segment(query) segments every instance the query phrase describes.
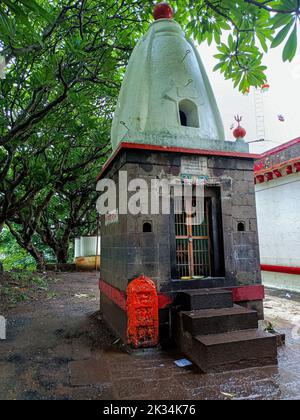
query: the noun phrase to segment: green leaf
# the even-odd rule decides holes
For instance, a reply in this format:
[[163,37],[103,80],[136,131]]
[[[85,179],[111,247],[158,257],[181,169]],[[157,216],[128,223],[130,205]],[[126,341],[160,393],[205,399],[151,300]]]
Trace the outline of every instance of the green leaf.
[[287,14],[283,14],[279,13],[271,20],[272,26],[273,24],[273,29],[277,29],[288,24],[291,18],[291,15]]
[[3,0],[3,3],[16,15],[20,17],[25,18],[27,19],[26,14],[22,9],[21,7],[14,3],[10,0]]
[[240,86],[240,91],[244,92],[249,88],[249,84],[247,78],[247,77],[245,74],[241,82],[239,88]]
[[220,27],[221,28],[225,30],[231,30],[231,26],[226,22],[225,21],[221,21],[219,25]]
[[216,31],[214,33],[214,37],[216,44],[220,44],[221,40],[221,34]]
[[214,67],[213,71],[216,71],[222,68],[224,64],[222,61],[221,63],[219,63]]
[[261,32],[257,32],[257,36],[259,40],[264,51],[267,52],[268,50],[268,48],[265,37]]
[[39,5],[36,1],[32,0],[19,0],[19,2],[32,11],[46,20],[49,21],[51,20],[50,15],[44,8]]
[[295,23],[294,28],[290,36],[288,41],[285,46],[283,53],[283,59],[285,63],[285,61],[289,61],[291,62],[295,56],[297,51],[297,23]]
[[283,5],[287,8],[294,9],[292,8],[297,8],[297,0],[283,0]]
[[282,10],[284,11],[296,9],[297,5],[297,0],[279,0],[281,1],[274,2],[272,5],[275,9]]
[[207,35],[207,40],[209,47],[212,43],[213,39],[213,34],[212,32],[208,32]]
[[279,46],[285,39],[294,23],[294,19],[292,19],[276,36],[273,41],[271,45],[271,48],[275,48]]
[[0,14],[0,31],[5,34],[8,35],[9,35],[11,31],[11,27],[10,23],[8,19],[4,14]]
[[222,60],[226,59],[226,55],[224,54],[217,54],[213,56],[215,57],[214,58],[221,60]]

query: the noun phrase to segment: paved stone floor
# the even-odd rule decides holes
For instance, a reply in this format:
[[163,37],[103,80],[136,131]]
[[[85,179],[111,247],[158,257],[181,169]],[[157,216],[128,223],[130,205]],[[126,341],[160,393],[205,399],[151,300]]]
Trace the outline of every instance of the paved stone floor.
[[267,319],[272,322],[276,329],[287,334],[287,346],[279,350],[279,366],[210,375],[201,374],[194,368],[179,368],[173,363],[184,356],[175,351],[142,351],[129,355],[121,348],[99,317],[97,312],[99,303],[99,293],[97,289],[97,274],[75,274],[59,274],[53,287],[57,297],[55,300],[34,301],[22,304],[6,313],[8,321],[8,336],[6,341],[0,341],[0,399],[23,399],[27,400],[48,399],[99,399],[114,400],[118,399],[131,400],[145,399],[156,400],[198,400],[213,399],[217,400],[264,399],[300,399],[300,339],[298,333],[300,310],[299,296],[269,290],[265,305]]

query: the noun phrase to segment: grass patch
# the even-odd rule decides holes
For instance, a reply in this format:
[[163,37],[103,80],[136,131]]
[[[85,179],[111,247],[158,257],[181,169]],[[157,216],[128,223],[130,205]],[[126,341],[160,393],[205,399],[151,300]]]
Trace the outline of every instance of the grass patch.
[[11,273],[6,273],[0,276],[0,298],[1,306],[11,308],[16,306],[20,303],[42,298],[53,299],[57,297],[56,293],[52,292],[50,289],[50,283],[53,281],[47,275],[43,275],[31,272],[23,272],[17,273],[13,272]]

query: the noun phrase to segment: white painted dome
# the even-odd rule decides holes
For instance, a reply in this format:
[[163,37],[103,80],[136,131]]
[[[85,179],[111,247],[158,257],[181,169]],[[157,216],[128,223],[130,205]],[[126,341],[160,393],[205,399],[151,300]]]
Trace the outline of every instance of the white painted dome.
[[130,59],[120,94],[112,126],[112,143],[114,151],[121,142],[127,142],[198,148],[205,148],[208,142],[224,142],[224,128],[212,89],[198,52],[193,42],[187,39],[180,25],[171,19],[160,19],[152,23],[147,33],[136,46]]

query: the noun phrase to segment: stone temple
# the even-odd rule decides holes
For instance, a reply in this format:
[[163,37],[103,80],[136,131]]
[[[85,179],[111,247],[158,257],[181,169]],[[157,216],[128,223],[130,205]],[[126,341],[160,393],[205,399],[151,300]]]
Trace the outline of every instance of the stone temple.
[[[264,289],[261,280],[253,169],[256,156],[249,153],[249,145],[243,140],[225,141],[222,119],[206,72],[196,47],[173,18],[170,6],[164,3],[157,6],[154,13],[156,20],[151,24],[147,33],[138,43],[130,59],[121,90],[112,126],[111,138],[113,154],[100,173],[98,190],[106,194],[99,184],[114,181],[117,204],[101,215],[101,311],[105,320],[119,337],[128,345],[134,347],[151,347],[168,342],[178,345],[185,354],[205,372],[224,370],[277,363],[276,337],[259,329],[258,320],[263,318]],[[189,184],[192,191],[195,185],[203,185],[203,205],[199,223],[188,223],[189,214],[186,210],[180,214],[176,211],[177,197],[170,192],[170,213],[152,211],[140,202],[141,212],[134,214],[128,211],[128,202],[119,196],[119,192],[126,192],[128,200],[136,193],[128,185],[143,181],[140,191],[151,187],[151,181],[165,178],[177,179],[178,184]],[[156,196],[160,202],[165,199],[160,188]]]

